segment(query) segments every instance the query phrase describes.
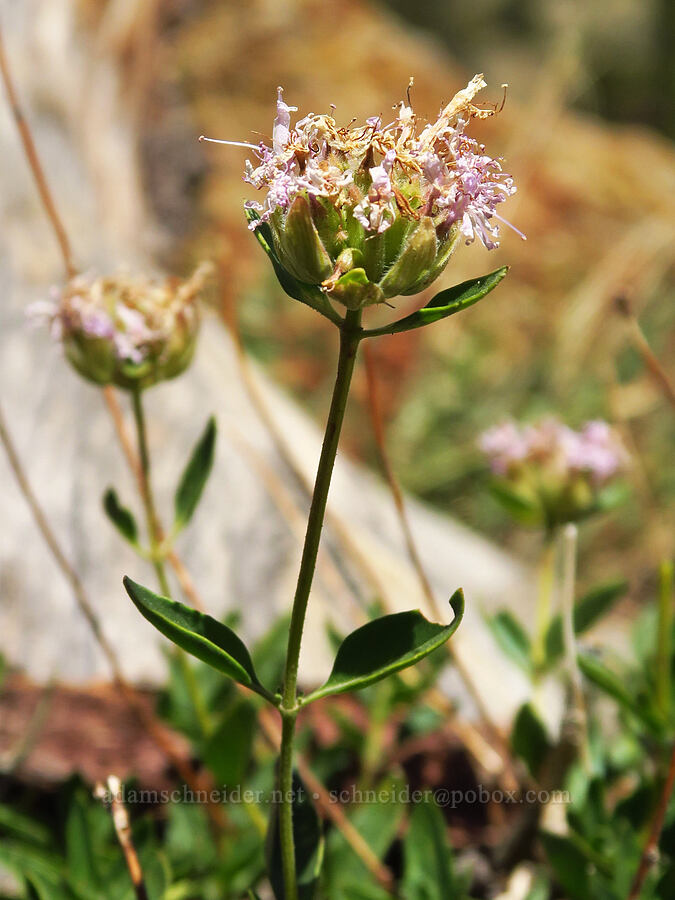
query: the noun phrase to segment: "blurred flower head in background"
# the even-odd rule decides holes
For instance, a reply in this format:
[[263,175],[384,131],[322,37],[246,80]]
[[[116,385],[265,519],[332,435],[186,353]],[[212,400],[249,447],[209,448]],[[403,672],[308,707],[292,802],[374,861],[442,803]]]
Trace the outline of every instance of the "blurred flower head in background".
[[297,110],[284,102],[280,87],[271,145],[248,145],[258,154],[257,166],[247,161],[245,181],[267,194],[262,202],[248,201],[252,229],[269,224],[279,262],[297,281],[319,286],[329,297],[352,309],[380,302],[396,296],[419,293],[440,275],[460,239],[470,243],[477,237],[488,250],[498,246],[499,222],[505,222],[495,209],[516,191],[512,178],[465,131],[471,119],[492,116],[495,111],[476,108],[471,100],[486,85],[482,75],[477,75],[444,108],[437,119],[420,130],[412,107],[401,101],[391,121],[385,124],[380,116],[371,117],[362,125],[338,126],[333,116],[310,114],[291,126],[291,113]]
[[487,430],[480,436],[479,447],[488,458],[493,472],[497,478],[495,494],[517,517],[532,524],[550,526],[579,519],[608,505],[609,500],[616,495],[605,492],[628,467],[628,455],[618,435],[606,422],[599,420],[587,422],[579,431],[575,431],[552,416],[534,425],[521,425],[508,421]]
[[199,324],[198,298],[210,269],[209,265],[203,264],[186,280],[175,278],[153,280],[144,276],[107,276],[77,275],[61,290],[55,289],[52,300],[33,304],[27,312],[34,321],[48,324],[54,338],[62,342],[67,359],[83,377],[100,385],[114,384],[125,389],[144,388],[178,375],[187,367],[193,356]]

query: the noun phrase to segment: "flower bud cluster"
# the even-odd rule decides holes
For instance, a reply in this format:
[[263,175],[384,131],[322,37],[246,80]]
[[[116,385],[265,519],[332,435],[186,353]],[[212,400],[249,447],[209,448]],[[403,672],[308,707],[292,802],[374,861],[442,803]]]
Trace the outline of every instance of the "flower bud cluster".
[[53,338],[62,342],[67,359],[83,377],[100,385],[114,384],[122,388],[147,387],[180,374],[188,365],[193,355],[199,324],[198,299],[209,267],[202,264],[188,280],[173,278],[154,280],[145,277],[77,275],[60,290],[55,290],[50,301],[33,304],[28,313],[32,318],[49,324]]
[[513,495],[539,509],[543,520],[550,524],[577,519],[596,508],[600,492],[627,469],[628,455],[618,435],[606,422],[598,420],[587,422],[579,431],[575,431],[554,418],[550,416],[533,426],[506,422],[488,429],[480,437],[479,446],[489,459],[493,473],[513,490]]
[[268,223],[280,263],[297,281],[318,286],[330,297],[351,309],[422,291],[440,275],[461,238],[470,243],[477,237],[488,250],[498,246],[499,222],[505,222],[495,209],[516,191],[512,178],[464,131],[472,118],[484,118],[495,113],[472,105],[473,98],[486,84],[479,74],[442,109],[437,120],[420,129],[413,108],[402,101],[389,123],[376,115],[360,125],[339,126],[333,116],[309,114],[292,126],[290,114],[297,109],[285,104],[280,87],[271,145],[250,145],[258,157],[257,165],[247,161],[245,181],[267,194],[262,202],[252,201],[246,205],[259,216],[250,227]]

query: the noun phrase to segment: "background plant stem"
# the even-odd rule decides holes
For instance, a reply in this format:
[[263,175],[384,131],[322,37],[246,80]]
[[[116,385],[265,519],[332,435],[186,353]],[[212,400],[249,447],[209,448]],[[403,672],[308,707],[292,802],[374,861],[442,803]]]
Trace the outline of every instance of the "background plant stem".
[[542,668],[546,660],[545,638],[551,620],[552,598],[555,568],[555,543],[551,534],[547,532],[540,562],[539,571],[537,600],[535,616],[535,638],[533,652],[536,670]]
[[671,670],[673,607],[673,562],[669,560],[663,560],[660,566],[659,573],[657,666],[657,700],[660,709],[666,719],[669,715],[671,702]]
[[138,448],[141,470],[140,489],[142,502],[145,510],[149,543],[152,560],[157,576],[161,592],[167,597],[171,596],[163,558],[160,555],[160,530],[150,478],[150,458],[148,449],[144,410],[142,400],[142,389],[137,386],[131,391],[133,412],[137,435]]
[[558,538],[560,545],[561,563],[560,592],[564,642],[570,694],[568,717],[570,721],[574,746],[578,752],[586,771],[590,772],[591,765],[587,731],[587,716],[583,688],[583,682],[577,659],[577,648],[574,618],[578,530],[576,524],[568,523],[559,531]]
[[293,604],[287,649],[281,710],[283,726],[279,768],[279,782],[281,794],[279,813],[279,826],[285,893],[285,900],[298,900],[293,826],[292,787],[293,746],[297,711],[297,678],[302,636],[308,601],[314,574],[330,484],[358,346],[361,336],[360,329],[361,311],[348,311],[340,330],[340,348],[337,374],[318,467],[309,515],[297,585]]
[[[157,514],[152,487],[150,459],[142,398],[142,389],[137,386],[131,392],[133,412],[137,435],[140,470],[139,487],[146,517],[148,536],[152,562],[156,573],[161,593],[171,599],[171,590],[166,572],[165,559],[162,549],[162,530]],[[175,655],[185,681],[202,734],[206,737],[211,733],[211,725],[207,709],[196,681],[194,672],[186,655],[180,648],[176,648]]]

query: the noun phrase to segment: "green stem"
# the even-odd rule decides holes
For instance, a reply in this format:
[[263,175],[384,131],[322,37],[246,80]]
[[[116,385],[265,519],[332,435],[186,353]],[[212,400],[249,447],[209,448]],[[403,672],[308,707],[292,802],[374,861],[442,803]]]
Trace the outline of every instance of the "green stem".
[[137,386],[132,390],[132,402],[142,476],[140,481],[141,497],[145,512],[151,557],[157,576],[161,592],[167,597],[171,597],[164,561],[160,553],[162,538],[159,522],[156,511],[150,476],[150,458],[148,449],[144,411],[142,401],[142,389]]
[[279,811],[279,827],[285,895],[285,900],[298,900],[293,830],[292,794],[293,748],[297,710],[297,683],[299,660],[303,630],[309,596],[314,574],[330,484],[358,346],[362,335],[360,325],[361,315],[359,311],[348,311],[340,329],[340,350],[336,379],[318,466],[290,623],[281,708],[283,726],[279,765],[279,783],[281,795]]
[[657,701],[660,709],[666,719],[669,715],[671,700],[671,666],[672,644],[673,606],[673,562],[665,559],[661,564],[659,570],[658,621],[657,654]]
[[553,535],[547,532],[539,568],[537,603],[535,613],[535,631],[533,653],[536,673],[543,671],[546,661],[546,648],[545,641],[547,632],[551,619],[552,597],[555,572],[555,543]]
[[[156,510],[151,480],[150,456],[147,439],[144,408],[142,401],[142,389],[137,386],[131,392],[134,418],[136,429],[139,457],[141,469],[140,490],[146,518],[150,555],[157,577],[161,593],[167,598],[171,598],[171,591],[166,571],[165,558],[162,552],[163,533]],[[180,648],[175,648],[175,654],[203,734],[207,737],[211,730],[210,720],[193,671],[186,655]]]
[[576,568],[578,533],[577,524],[568,523],[559,531],[558,538],[560,545],[562,565],[560,592],[564,643],[570,694],[568,717],[574,745],[578,751],[585,770],[590,773],[591,763],[588,739],[588,723],[583,688],[583,682],[578,663],[578,658],[574,617],[575,609]]

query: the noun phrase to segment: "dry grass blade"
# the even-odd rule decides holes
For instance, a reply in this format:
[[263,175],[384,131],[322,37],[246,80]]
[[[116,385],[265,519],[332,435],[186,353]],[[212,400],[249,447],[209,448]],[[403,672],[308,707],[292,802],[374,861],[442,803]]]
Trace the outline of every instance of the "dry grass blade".
[[148,896],[139,859],[133,841],[130,823],[127,811],[122,798],[122,784],[119,778],[113,775],[108,777],[106,786],[100,783],[95,786],[94,796],[104,802],[110,809],[115,832],[119,843],[122,850],[137,900],[148,900]]
[[[367,379],[368,405],[376,443],[384,475],[392,495],[410,559],[417,575],[421,588],[428,604],[438,619],[442,618],[443,613],[434,594],[420,557],[412,532],[406,510],[403,494],[390,461],[387,449],[377,387],[377,382],[373,352],[366,346],[364,350]],[[512,788],[518,785],[505,741],[490,717],[488,710],[468,671],[449,642],[446,646],[447,650],[480,714],[483,726],[502,758],[504,782]],[[436,703],[441,695],[439,691],[433,690]],[[472,745],[475,752],[481,743],[473,741]]]
[[[18,99],[5,52],[0,27],[0,72],[17,126],[25,154],[47,217],[53,229],[60,248],[67,278],[71,278],[78,272],[73,262],[71,245],[57,209],[38,155],[33,136]],[[112,419],[119,441],[128,464],[139,486],[143,486],[143,475],[141,466],[123,417],[114,387],[108,386],[103,388],[103,396]],[[187,599],[198,609],[203,609],[193,583],[185,566],[176,551],[172,549],[167,558]]]
[[649,374],[659,390],[670,405],[675,409],[675,387],[670,380],[668,375],[657,356],[653,352],[627,297],[621,295],[615,299],[616,310],[625,318],[628,328],[629,338],[641,356]]
[[[65,555],[27,478],[0,408],[0,438],[16,480],[38,528],[63,575],[73,591],[79,609],[86,620],[97,643],[109,664],[115,682],[130,706],[157,745],[189,786],[196,791],[205,789],[204,779],[176,749],[171,735],[164,727],[145,707],[139,700],[133,688],[124,677],[115,651],[105,634],[80,577]],[[224,820],[220,807],[209,803],[209,809],[214,825],[223,828]]]
[[29,127],[21,108],[11,75],[7,58],[5,53],[2,35],[2,29],[0,25],[0,71],[11,108],[28,162],[33,175],[40,198],[53,229],[60,248],[68,278],[72,278],[77,271],[72,259],[72,250],[64,226],[58,213],[38,156],[34,141]]

